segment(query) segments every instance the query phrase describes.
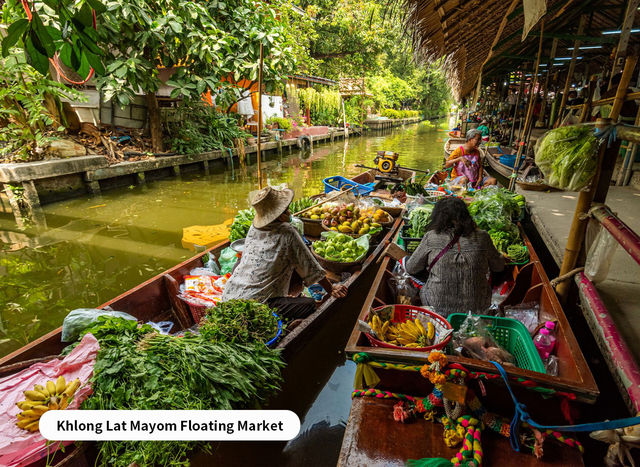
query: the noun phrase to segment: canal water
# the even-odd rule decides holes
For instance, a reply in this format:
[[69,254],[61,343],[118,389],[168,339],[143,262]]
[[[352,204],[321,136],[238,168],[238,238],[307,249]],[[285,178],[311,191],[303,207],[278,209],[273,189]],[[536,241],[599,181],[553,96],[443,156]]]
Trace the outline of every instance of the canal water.
[[[167,179],[105,192],[100,196],[88,196],[44,206],[47,228],[43,231],[20,231],[11,216],[0,217],[0,356],[5,355],[60,325],[65,315],[72,309],[97,306],[194,254],[182,244],[183,229],[196,225],[204,226],[220,224],[248,206],[248,193],[256,187],[256,166],[250,165],[219,173],[183,175],[181,179]],[[289,365],[288,372],[309,373],[299,388],[289,388],[287,398],[296,393],[300,396],[284,401],[275,399],[274,407],[295,405],[302,422],[301,436],[294,443],[256,446],[254,451],[278,464],[334,465],[350,405],[350,391],[355,365],[345,361],[342,352],[354,318],[341,317],[314,339],[315,344],[307,346],[309,350]],[[354,164],[371,165],[377,150],[391,150],[399,153],[401,165],[425,170],[438,168],[442,162],[444,130],[422,124],[395,129],[388,132],[317,145],[311,153],[296,153],[270,157],[264,165],[271,185],[286,183],[299,196],[316,194],[323,189],[322,180],[331,175],[354,175],[363,171]],[[229,447],[221,446],[219,464],[226,464],[224,451]],[[247,454],[250,466],[258,458]]]

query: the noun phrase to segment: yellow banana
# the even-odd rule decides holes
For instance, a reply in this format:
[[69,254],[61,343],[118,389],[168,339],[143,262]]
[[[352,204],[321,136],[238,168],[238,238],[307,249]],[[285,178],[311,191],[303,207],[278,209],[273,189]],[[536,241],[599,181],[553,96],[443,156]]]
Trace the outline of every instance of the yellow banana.
[[59,405],[57,401],[51,401],[49,405],[49,410],[57,410],[59,409]]
[[417,348],[421,346],[417,343],[410,343],[406,345],[406,347],[411,348]]
[[35,431],[39,430],[39,420],[37,420],[33,422],[25,427],[25,429],[31,432],[35,432]]
[[397,340],[401,345],[406,346],[409,344],[414,343],[415,343],[415,341],[406,339],[401,337],[400,336]]
[[388,331],[390,326],[390,322],[386,320],[382,327],[381,331],[382,335],[382,337],[386,336],[386,335]]
[[55,395],[56,393],[56,384],[52,381],[47,381],[46,384],[46,388],[50,396],[51,395]]
[[21,415],[20,419],[39,417],[40,414],[39,414],[32,409],[31,409],[24,411],[18,415]]
[[31,418],[32,419],[25,419],[21,420],[16,423],[17,426],[22,429],[26,429],[26,427],[35,421],[38,421]]
[[42,392],[33,390],[28,390],[23,392],[26,398],[32,401],[43,401],[47,399],[47,395],[46,397]]
[[65,396],[64,395],[61,399],[59,406],[59,409],[62,410],[66,409],[69,403],[68,398]]
[[31,408],[36,405],[40,405],[41,401],[34,401],[25,400],[18,402],[16,405],[22,410],[27,410]]
[[420,333],[421,334],[426,336],[427,335],[427,331],[422,324],[419,319],[415,319],[415,323]]
[[50,409],[48,408],[50,407],[43,405],[37,405],[39,406],[34,406],[31,410],[35,413],[39,415],[41,415]]
[[55,385],[56,389],[56,394],[62,394],[66,388],[66,382],[64,377],[63,376],[59,376],[56,381]]
[[407,334],[411,335],[414,339],[414,340],[418,338],[419,333],[407,323],[405,321],[402,326],[402,330]]
[[430,321],[427,326],[427,332],[426,334],[429,340],[431,341],[434,339],[435,335],[435,327]]
[[66,395],[69,399],[73,396],[80,385],[80,380],[76,379],[69,384],[63,393],[63,395]]

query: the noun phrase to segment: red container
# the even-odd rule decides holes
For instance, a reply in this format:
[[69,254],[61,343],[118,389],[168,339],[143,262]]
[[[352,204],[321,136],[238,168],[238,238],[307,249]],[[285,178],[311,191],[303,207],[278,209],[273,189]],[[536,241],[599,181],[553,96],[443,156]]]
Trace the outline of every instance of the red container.
[[[451,324],[443,317],[425,307],[420,307],[409,305],[394,304],[396,305],[387,305],[375,308],[374,311],[381,310],[389,306],[393,306],[393,316],[391,320],[392,323],[400,323],[420,317],[422,322],[425,320],[433,323],[436,329],[436,334],[445,330],[452,329]],[[443,349],[451,341],[451,334],[444,341],[432,346],[424,347],[407,347],[397,346],[380,340],[375,338],[366,332],[365,335],[373,347],[382,347],[400,350],[419,351],[430,351]],[[366,319],[368,322],[368,314]]]

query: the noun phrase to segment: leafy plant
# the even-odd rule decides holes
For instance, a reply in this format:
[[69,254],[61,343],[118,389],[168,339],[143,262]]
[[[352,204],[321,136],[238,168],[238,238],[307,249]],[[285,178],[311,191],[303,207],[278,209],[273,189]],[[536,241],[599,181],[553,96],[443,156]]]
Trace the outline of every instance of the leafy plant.
[[173,151],[183,154],[199,153],[233,147],[236,139],[246,140],[248,134],[238,127],[237,119],[231,116],[218,113],[215,109],[199,100],[195,101],[185,101],[171,116],[165,125],[168,135],[169,144]]
[[45,78],[19,56],[17,49],[13,49],[13,54],[0,60],[0,157],[8,161],[24,161],[41,159],[47,146],[60,131],[64,130],[60,99],[83,100],[84,96],[77,91],[69,88],[63,84]]
[[208,309],[206,315],[199,328],[200,334],[206,339],[213,342],[221,342],[243,344],[268,341],[276,335],[278,328],[278,318],[273,314],[273,310],[266,305],[253,300],[230,300],[219,303],[216,307]]
[[287,118],[275,117],[271,117],[267,119],[266,123],[269,124],[276,124],[280,130],[281,129],[287,131],[291,130],[292,126],[292,122],[291,120]]

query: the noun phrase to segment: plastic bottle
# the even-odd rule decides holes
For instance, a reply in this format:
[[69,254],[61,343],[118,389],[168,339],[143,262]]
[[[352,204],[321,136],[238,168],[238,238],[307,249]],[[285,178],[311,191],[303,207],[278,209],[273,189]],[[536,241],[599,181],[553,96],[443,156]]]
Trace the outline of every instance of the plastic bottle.
[[549,331],[546,327],[541,329],[534,339],[534,343],[539,354],[543,360],[547,360],[550,354],[553,349],[551,340],[549,336]]
[[555,327],[555,323],[552,321],[546,321],[545,324],[545,328],[549,330],[549,338],[551,342],[551,349],[550,354],[554,353],[556,341]]

